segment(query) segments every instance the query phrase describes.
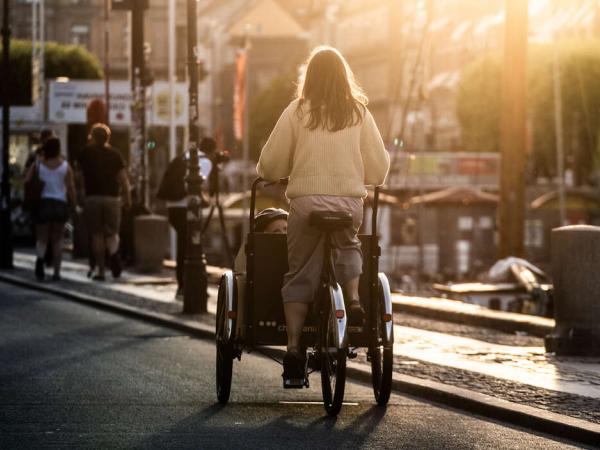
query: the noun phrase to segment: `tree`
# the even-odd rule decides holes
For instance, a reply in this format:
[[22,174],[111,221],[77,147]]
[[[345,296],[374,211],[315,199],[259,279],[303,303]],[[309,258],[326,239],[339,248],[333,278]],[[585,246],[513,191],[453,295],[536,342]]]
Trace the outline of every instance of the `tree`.
[[[557,48],[560,65],[563,111],[563,125],[566,167],[573,169],[577,184],[585,183],[594,170],[600,169],[600,70],[600,41],[596,40],[560,42]],[[462,75],[458,90],[457,115],[462,128],[464,146],[467,150],[484,151],[499,151],[500,138],[501,83],[502,67],[502,55],[496,54],[486,56],[466,67]],[[531,139],[531,168],[535,176],[556,176],[553,76],[553,46],[536,44],[530,45],[528,60],[528,89],[529,131]]]
[[295,87],[295,80],[292,74],[285,74],[274,78],[271,82],[256,98],[252,103],[250,110],[250,128],[249,132],[250,148],[250,157],[257,161],[261,150],[267,140],[279,117],[283,111],[288,105],[293,98]]
[[[45,77],[49,79],[60,77],[66,77],[78,79],[99,79],[103,77],[100,61],[83,47],[72,45],[63,45],[48,41],[45,45]],[[23,40],[11,40],[10,55],[11,76],[9,81],[11,96],[11,105],[27,105],[31,103],[31,61],[32,55],[31,42]]]

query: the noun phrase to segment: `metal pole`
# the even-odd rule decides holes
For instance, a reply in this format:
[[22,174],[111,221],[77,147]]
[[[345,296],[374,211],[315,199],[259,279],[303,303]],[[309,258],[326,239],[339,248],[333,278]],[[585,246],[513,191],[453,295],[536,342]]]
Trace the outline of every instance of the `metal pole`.
[[[176,40],[175,13],[176,15],[176,0],[169,0],[168,7],[168,69],[169,93],[169,162],[176,156],[176,137],[175,114],[176,103],[175,94],[175,62]],[[170,254],[172,259],[176,259],[176,235],[172,229],[170,232]]]
[[202,216],[201,193],[203,179],[200,173],[198,146],[199,142],[198,81],[197,40],[197,23],[196,0],[187,0],[187,20],[189,91],[189,141],[188,145],[189,153],[186,181],[188,198],[187,225],[187,242],[184,275],[184,289],[183,314],[203,313],[207,311],[207,283],[206,264],[202,244]]
[[145,211],[147,206],[146,177],[146,166],[145,161],[146,145],[145,100],[146,100],[144,80],[145,71],[144,56],[144,11],[146,3],[145,0],[135,0],[132,10],[131,20],[132,24],[132,48],[131,52],[132,64],[132,89],[133,99],[134,143],[133,149],[137,153],[133,159],[135,163],[134,170],[136,176],[137,200],[141,211]]
[[39,57],[38,53],[39,43],[39,29],[38,12],[39,0],[32,0],[31,4],[32,6],[32,14],[31,45],[31,62],[32,72],[31,76],[32,80],[32,87],[31,91],[32,99],[32,106],[34,106],[39,96],[39,86],[35,83],[39,81]]
[[169,158],[171,159],[176,156],[176,136],[175,113],[176,104],[175,91],[175,66],[176,36],[175,18],[176,10],[176,0],[169,0],[168,7],[168,70],[169,92]]
[[104,26],[104,79],[105,97],[105,101],[106,115],[105,122],[108,126],[110,123],[110,76],[109,71],[110,67],[109,56],[109,38],[110,0],[105,0],[104,9],[105,9]]
[[0,249],[0,268],[5,269],[9,269],[13,268],[13,251],[12,238],[10,180],[9,153],[10,143],[10,105],[9,96],[10,90],[8,81],[10,78],[10,38],[11,30],[9,24],[9,17],[10,5],[9,0],[3,0],[2,43],[3,47],[2,56],[2,80],[0,87],[2,94],[2,167],[0,211],[1,222]]
[[499,257],[514,256],[522,256],[524,251],[524,222],[525,210],[524,175],[526,152],[526,69],[528,0],[506,0],[506,14],[503,82],[501,129],[501,166],[500,199],[498,215],[499,219],[499,236],[500,240]]
[[[243,185],[242,191],[244,194],[248,191],[249,179],[248,175],[249,155],[249,107],[248,103],[249,95],[249,66],[250,38],[249,34],[250,30],[246,29],[244,48],[245,56],[244,79],[244,94],[243,103],[244,107],[243,118],[243,161],[244,167],[242,179]],[[247,217],[248,213],[248,199],[246,195],[244,195],[242,204],[243,210],[242,217]],[[246,220],[242,220],[242,240],[243,242],[248,232],[248,224]]]
[[45,107],[46,103],[45,95],[46,91],[45,80],[45,0],[39,0],[40,4],[39,19],[39,37],[40,41],[39,58],[39,92],[40,116],[43,123],[46,121],[46,109]]
[[561,77],[559,56],[559,52],[555,39],[553,53],[553,84],[554,106],[555,135],[556,141],[557,174],[558,178],[558,192],[559,208],[560,226],[566,225],[565,198],[564,167],[564,147],[563,130],[562,107],[562,94]]

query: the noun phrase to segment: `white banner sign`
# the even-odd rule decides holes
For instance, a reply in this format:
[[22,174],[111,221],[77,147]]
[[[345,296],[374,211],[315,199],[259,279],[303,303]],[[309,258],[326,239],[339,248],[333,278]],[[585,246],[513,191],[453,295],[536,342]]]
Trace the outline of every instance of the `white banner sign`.
[[[100,80],[71,80],[67,82],[53,81],[49,83],[48,104],[48,120],[56,123],[85,124],[87,106],[91,100],[96,99],[104,100],[104,82]],[[111,81],[110,86],[110,124],[118,126],[131,126],[131,86],[129,81]],[[147,107],[147,125],[169,126],[169,84],[165,81],[158,81],[147,89],[148,96]],[[179,126],[186,126],[188,121],[187,106],[187,87],[185,83],[175,83],[175,124]]]

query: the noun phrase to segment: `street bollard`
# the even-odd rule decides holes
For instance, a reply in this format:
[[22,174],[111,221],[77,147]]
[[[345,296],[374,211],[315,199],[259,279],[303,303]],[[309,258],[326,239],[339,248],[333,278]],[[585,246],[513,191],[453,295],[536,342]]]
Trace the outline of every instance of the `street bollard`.
[[134,225],[135,267],[139,272],[154,273],[160,273],[168,246],[169,228],[167,220],[165,217],[158,215],[140,215],[135,218]]
[[183,314],[199,314],[207,312],[207,284],[206,259],[203,251],[202,240],[202,223],[201,208],[195,208],[196,212],[189,210],[187,220],[187,243],[185,263],[184,267],[183,308]]
[[562,355],[585,356],[600,356],[600,278],[596,272],[600,266],[600,227],[585,225],[575,225],[558,228],[552,231],[552,271],[554,283],[554,314],[556,322],[554,332],[545,338],[546,351]]

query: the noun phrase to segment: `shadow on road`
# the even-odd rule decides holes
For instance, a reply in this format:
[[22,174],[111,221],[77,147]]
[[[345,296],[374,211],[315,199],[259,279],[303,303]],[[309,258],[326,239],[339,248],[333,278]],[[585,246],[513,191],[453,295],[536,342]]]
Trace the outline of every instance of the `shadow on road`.
[[[297,448],[319,448],[330,447],[334,443],[336,448],[359,448],[370,439],[386,413],[386,409],[373,405],[357,416],[351,413],[356,409],[348,409],[345,416],[336,417],[323,416],[324,412],[321,405],[246,403],[234,403],[226,406],[215,404],[201,410],[163,432],[155,434],[141,443],[136,448],[235,448],[253,449],[280,448],[286,449]],[[318,414],[318,418],[311,421],[311,417]],[[347,420],[350,414],[354,416],[352,420]]]

